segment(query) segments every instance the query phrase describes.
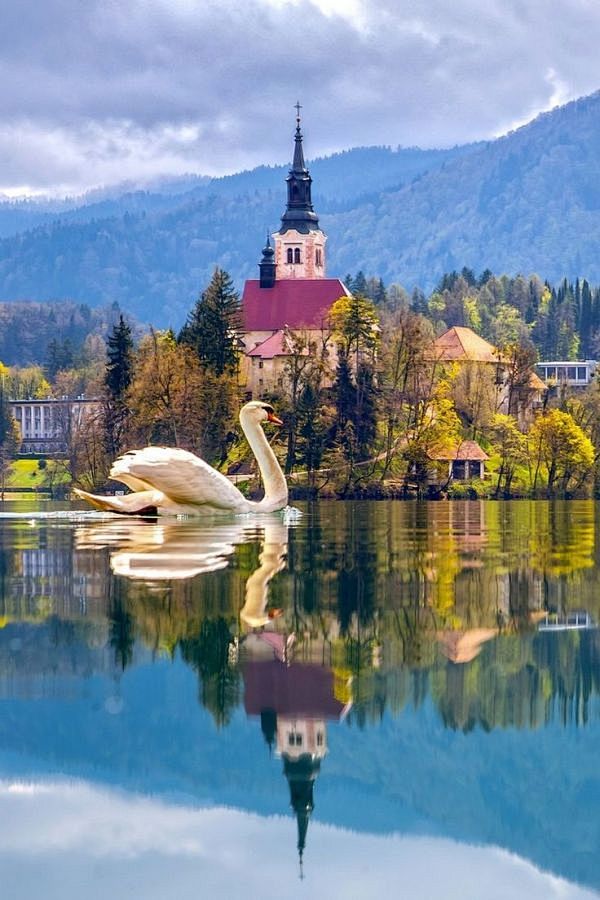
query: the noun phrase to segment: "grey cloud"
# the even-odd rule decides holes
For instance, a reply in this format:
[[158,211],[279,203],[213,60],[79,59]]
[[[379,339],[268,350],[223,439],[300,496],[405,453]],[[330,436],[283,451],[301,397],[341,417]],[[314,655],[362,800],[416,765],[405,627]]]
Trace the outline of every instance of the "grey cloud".
[[[23,0],[18,4],[2,0],[0,42],[0,187],[12,184],[89,186],[135,175],[137,159],[140,178],[163,171],[220,172],[289,157],[295,98],[304,101],[307,151],[311,155],[360,144],[445,145],[488,137],[550,105],[560,83],[565,99],[593,91],[600,83],[596,50],[600,29],[600,7],[577,0],[556,0],[549,15],[547,0],[491,0],[483,6],[478,0],[363,0],[364,23],[322,13],[311,0],[275,4],[266,0],[207,0],[85,0]],[[180,126],[197,128],[197,140],[181,139]],[[14,148],[15,134],[21,135],[21,150]]]

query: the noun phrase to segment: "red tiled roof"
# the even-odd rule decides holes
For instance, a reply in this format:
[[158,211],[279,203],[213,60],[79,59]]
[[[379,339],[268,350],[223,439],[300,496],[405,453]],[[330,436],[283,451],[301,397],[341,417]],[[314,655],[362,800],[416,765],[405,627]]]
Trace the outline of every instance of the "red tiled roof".
[[463,440],[458,446],[437,450],[432,450],[428,451],[427,456],[433,460],[449,461],[458,460],[487,461],[489,457],[476,441],[469,440]]
[[279,330],[264,341],[254,347],[247,355],[251,357],[259,357],[265,359],[271,359],[278,356],[285,356],[290,355],[291,349],[289,345],[289,341],[284,330]]
[[341,279],[283,279],[275,281],[273,288],[261,288],[259,280],[246,280],[242,297],[243,331],[276,331],[286,326],[291,329],[320,328],[325,320],[333,303],[342,296],[349,295]]
[[335,698],[333,673],[327,668],[313,664],[293,664],[289,666],[277,660],[262,662],[255,661],[246,663],[243,667],[243,674],[245,690],[244,697],[245,712],[250,715],[259,715],[261,711],[267,708],[273,709],[278,715],[292,715],[319,718],[339,719],[344,711],[344,705]]

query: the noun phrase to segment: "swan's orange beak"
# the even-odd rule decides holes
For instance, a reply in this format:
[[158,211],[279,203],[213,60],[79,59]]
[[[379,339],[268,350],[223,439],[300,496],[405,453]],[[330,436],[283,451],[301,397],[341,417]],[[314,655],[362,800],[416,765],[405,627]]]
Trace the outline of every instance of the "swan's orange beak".
[[268,421],[273,424],[280,426],[284,425],[283,424],[282,420],[279,419],[275,414],[271,412],[267,412],[267,421]]

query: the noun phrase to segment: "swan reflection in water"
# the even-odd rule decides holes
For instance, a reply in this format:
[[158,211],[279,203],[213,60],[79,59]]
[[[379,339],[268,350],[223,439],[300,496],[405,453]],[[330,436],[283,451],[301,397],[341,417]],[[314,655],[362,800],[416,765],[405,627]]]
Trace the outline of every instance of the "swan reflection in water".
[[134,580],[153,582],[185,579],[226,568],[237,545],[262,538],[262,547],[259,557],[259,567],[246,579],[245,602],[240,612],[241,622],[247,632],[266,627],[280,611],[268,611],[268,585],[272,578],[285,567],[289,526],[294,521],[292,517],[275,514],[244,522],[217,523],[204,525],[182,522],[145,522],[140,519],[113,519],[89,526],[81,527],[76,531],[76,545],[79,550],[107,547],[110,552],[110,566],[114,574]]

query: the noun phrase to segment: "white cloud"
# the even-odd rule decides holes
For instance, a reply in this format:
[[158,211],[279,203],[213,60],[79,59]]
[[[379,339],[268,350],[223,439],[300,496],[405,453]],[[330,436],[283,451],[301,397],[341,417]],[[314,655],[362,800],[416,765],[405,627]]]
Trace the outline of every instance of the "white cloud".
[[87,783],[36,782],[25,784],[0,781],[0,816],[6,824],[0,840],[0,875],[5,896],[18,900],[39,896],[41,884],[46,900],[68,900],[85,896],[87,900],[176,897],[180,900],[202,896],[217,898],[304,898],[309,896],[379,898],[393,891],[416,900],[523,900],[591,900],[595,893],[541,871],[525,860],[497,848],[471,846],[444,839],[361,834],[311,821],[305,855],[305,883],[298,882],[295,824],[291,817],[264,817],[222,807],[202,809],[95,787]]
[[304,107],[307,152],[311,157],[330,150],[374,143],[437,146],[490,137],[558,103],[592,91],[600,85],[597,45],[600,34],[600,6],[575,0],[555,0],[550,14],[545,0],[493,0],[483,5],[477,0],[402,0],[245,0],[138,0],[109,2],[69,0],[23,1],[0,0],[3,26],[0,36],[0,170],[6,190],[18,185],[71,190],[131,178],[183,172],[222,173],[264,162],[282,162],[290,157],[294,102],[299,98]]

